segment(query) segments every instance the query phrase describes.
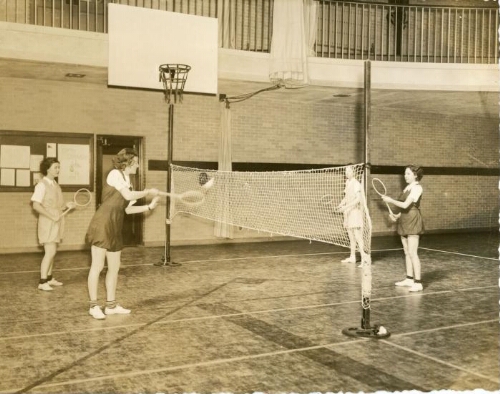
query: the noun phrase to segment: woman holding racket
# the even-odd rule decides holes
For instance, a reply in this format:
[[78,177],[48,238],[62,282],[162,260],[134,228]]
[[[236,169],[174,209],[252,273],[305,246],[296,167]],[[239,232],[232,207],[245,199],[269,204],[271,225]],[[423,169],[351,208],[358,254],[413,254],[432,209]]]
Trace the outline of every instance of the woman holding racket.
[[345,170],[346,182],[344,193],[344,197],[337,208],[339,211],[344,213],[344,226],[348,233],[350,244],[350,256],[342,261],[344,263],[356,263],[356,246],[358,246],[360,251],[362,261],[359,266],[361,267],[363,261],[367,261],[369,256],[365,253],[364,249],[363,234],[362,230],[363,224],[363,216],[360,203],[361,204],[363,200],[363,192],[361,184],[355,177],[353,165],[348,165]]
[[[116,303],[116,292],[119,270],[121,262],[121,250],[123,249],[122,230],[124,215],[148,212],[156,208],[159,198],[157,189],[146,189],[142,191],[132,191],[132,186],[129,175],[135,174],[139,166],[138,155],[133,149],[124,148],[113,159],[114,169],[109,172],[102,193],[102,203],[91,220],[86,236],[87,242],[91,244],[91,251],[92,261],[88,279],[88,289],[90,301],[89,314],[96,319],[104,319],[106,315],[117,314],[128,314],[132,312]],[[104,314],[97,301],[99,277],[106,260],[108,268],[105,281],[107,297]],[[135,206],[136,200],[149,195],[154,197],[149,205]]]
[[418,254],[419,239],[420,235],[424,233],[424,225],[421,213],[419,208],[422,195],[423,189],[419,182],[423,176],[423,170],[420,166],[410,165],[405,168],[404,177],[407,185],[403,192],[397,200],[387,196],[381,198],[387,203],[393,204],[401,209],[400,213],[392,215],[393,219],[398,221],[397,230],[402,242],[405,255],[406,273],[406,279],[395,283],[396,286],[410,287],[409,291],[414,292],[422,291],[423,287],[421,280],[421,265]]
[[64,230],[64,217],[63,210],[75,208],[76,204],[72,202],[65,203],[63,197],[61,188],[55,180],[58,176],[60,171],[60,162],[55,158],[50,157],[41,161],[40,166],[40,171],[44,176],[41,181],[37,183],[33,194],[31,198],[33,208],[38,214],[38,235],[39,243],[43,245],[45,253],[41,263],[40,276],[40,280],[38,286],[38,290],[49,291],[53,290],[52,286],[60,286],[63,284],[52,277],[52,272],[58,244],[62,241]]

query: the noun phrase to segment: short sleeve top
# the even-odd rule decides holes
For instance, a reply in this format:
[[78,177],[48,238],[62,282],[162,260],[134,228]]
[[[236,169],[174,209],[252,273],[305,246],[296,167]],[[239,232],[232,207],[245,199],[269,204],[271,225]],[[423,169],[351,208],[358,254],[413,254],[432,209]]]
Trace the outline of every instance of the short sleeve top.
[[346,181],[345,192],[345,196],[348,201],[351,201],[355,199],[357,194],[361,192],[361,186],[360,182],[356,179],[355,178],[351,178]]
[[[114,187],[118,192],[125,188],[132,190],[132,185],[129,176],[117,169],[113,169],[108,175],[106,181],[109,186]],[[129,206],[135,204],[137,200],[130,200]]]
[[409,196],[414,203],[418,202],[423,192],[423,188],[418,182],[414,182],[410,184],[404,189],[404,193],[409,192]]
[[[31,201],[40,203],[41,205],[43,202],[43,200],[45,196],[46,191],[46,187],[44,182],[41,181],[37,183],[35,187],[34,192],[31,198]],[[55,183],[54,181],[47,177],[42,178],[48,183],[53,186]]]

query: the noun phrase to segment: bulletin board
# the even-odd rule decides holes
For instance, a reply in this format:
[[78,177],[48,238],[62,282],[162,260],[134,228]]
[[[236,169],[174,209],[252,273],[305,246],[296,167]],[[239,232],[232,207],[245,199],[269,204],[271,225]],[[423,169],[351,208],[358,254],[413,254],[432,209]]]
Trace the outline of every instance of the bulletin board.
[[72,134],[37,132],[9,131],[0,131],[0,192],[32,192],[36,184],[43,176],[39,170],[40,161],[48,157],[56,157],[60,163],[61,169],[57,181],[64,191],[75,191],[81,188],[86,188],[93,192],[94,182],[93,153],[93,134]]

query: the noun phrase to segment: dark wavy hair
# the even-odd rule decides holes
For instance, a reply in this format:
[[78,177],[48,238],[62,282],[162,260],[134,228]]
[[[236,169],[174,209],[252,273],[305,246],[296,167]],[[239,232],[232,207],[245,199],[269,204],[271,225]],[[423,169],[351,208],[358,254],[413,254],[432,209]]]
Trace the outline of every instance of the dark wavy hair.
[[132,163],[134,158],[139,156],[138,155],[138,154],[134,149],[130,148],[124,148],[116,154],[116,155],[113,159],[113,164],[115,169],[123,170]]
[[416,177],[416,180],[419,181],[421,180],[424,174],[424,172],[423,167],[411,164],[409,165],[407,165],[406,168],[410,169]]
[[56,163],[61,163],[54,157],[47,157],[40,162],[40,172],[45,176],[47,175],[48,171],[53,164]]

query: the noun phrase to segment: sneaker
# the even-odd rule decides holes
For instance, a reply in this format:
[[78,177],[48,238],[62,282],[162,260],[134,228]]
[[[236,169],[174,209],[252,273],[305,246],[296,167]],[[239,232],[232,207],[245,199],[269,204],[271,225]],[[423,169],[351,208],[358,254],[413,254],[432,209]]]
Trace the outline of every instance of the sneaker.
[[355,259],[354,259],[350,257],[347,258],[340,261],[343,263],[354,263],[356,262]]
[[106,315],[119,314],[130,314],[131,312],[131,310],[130,309],[126,309],[122,307],[119,305],[115,306],[117,307],[111,308],[106,307],[105,309],[105,313]]
[[95,305],[95,306],[89,309],[89,314],[95,319],[101,320],[106,318],[106,316],[103,312],[101,308],[97,305]]
[[423,287],[422,283],[414,283],[409,290],[411,292],[416,292],[423,291]]
[[40,284],[38,285],[38,289],[41,290],[47,291],[51,291],[54,289],[48,284],[50,283],[46,282],[42,284]]
[[404,287],[412,287],[414,284],[414,280],[412,279],[407,278],[402,281],[398,282],[395,283],[395,286]]
[[47,283],[52,286],[62,286],[63,284],[64,283],[60,282],[53,278],[49,281]]

